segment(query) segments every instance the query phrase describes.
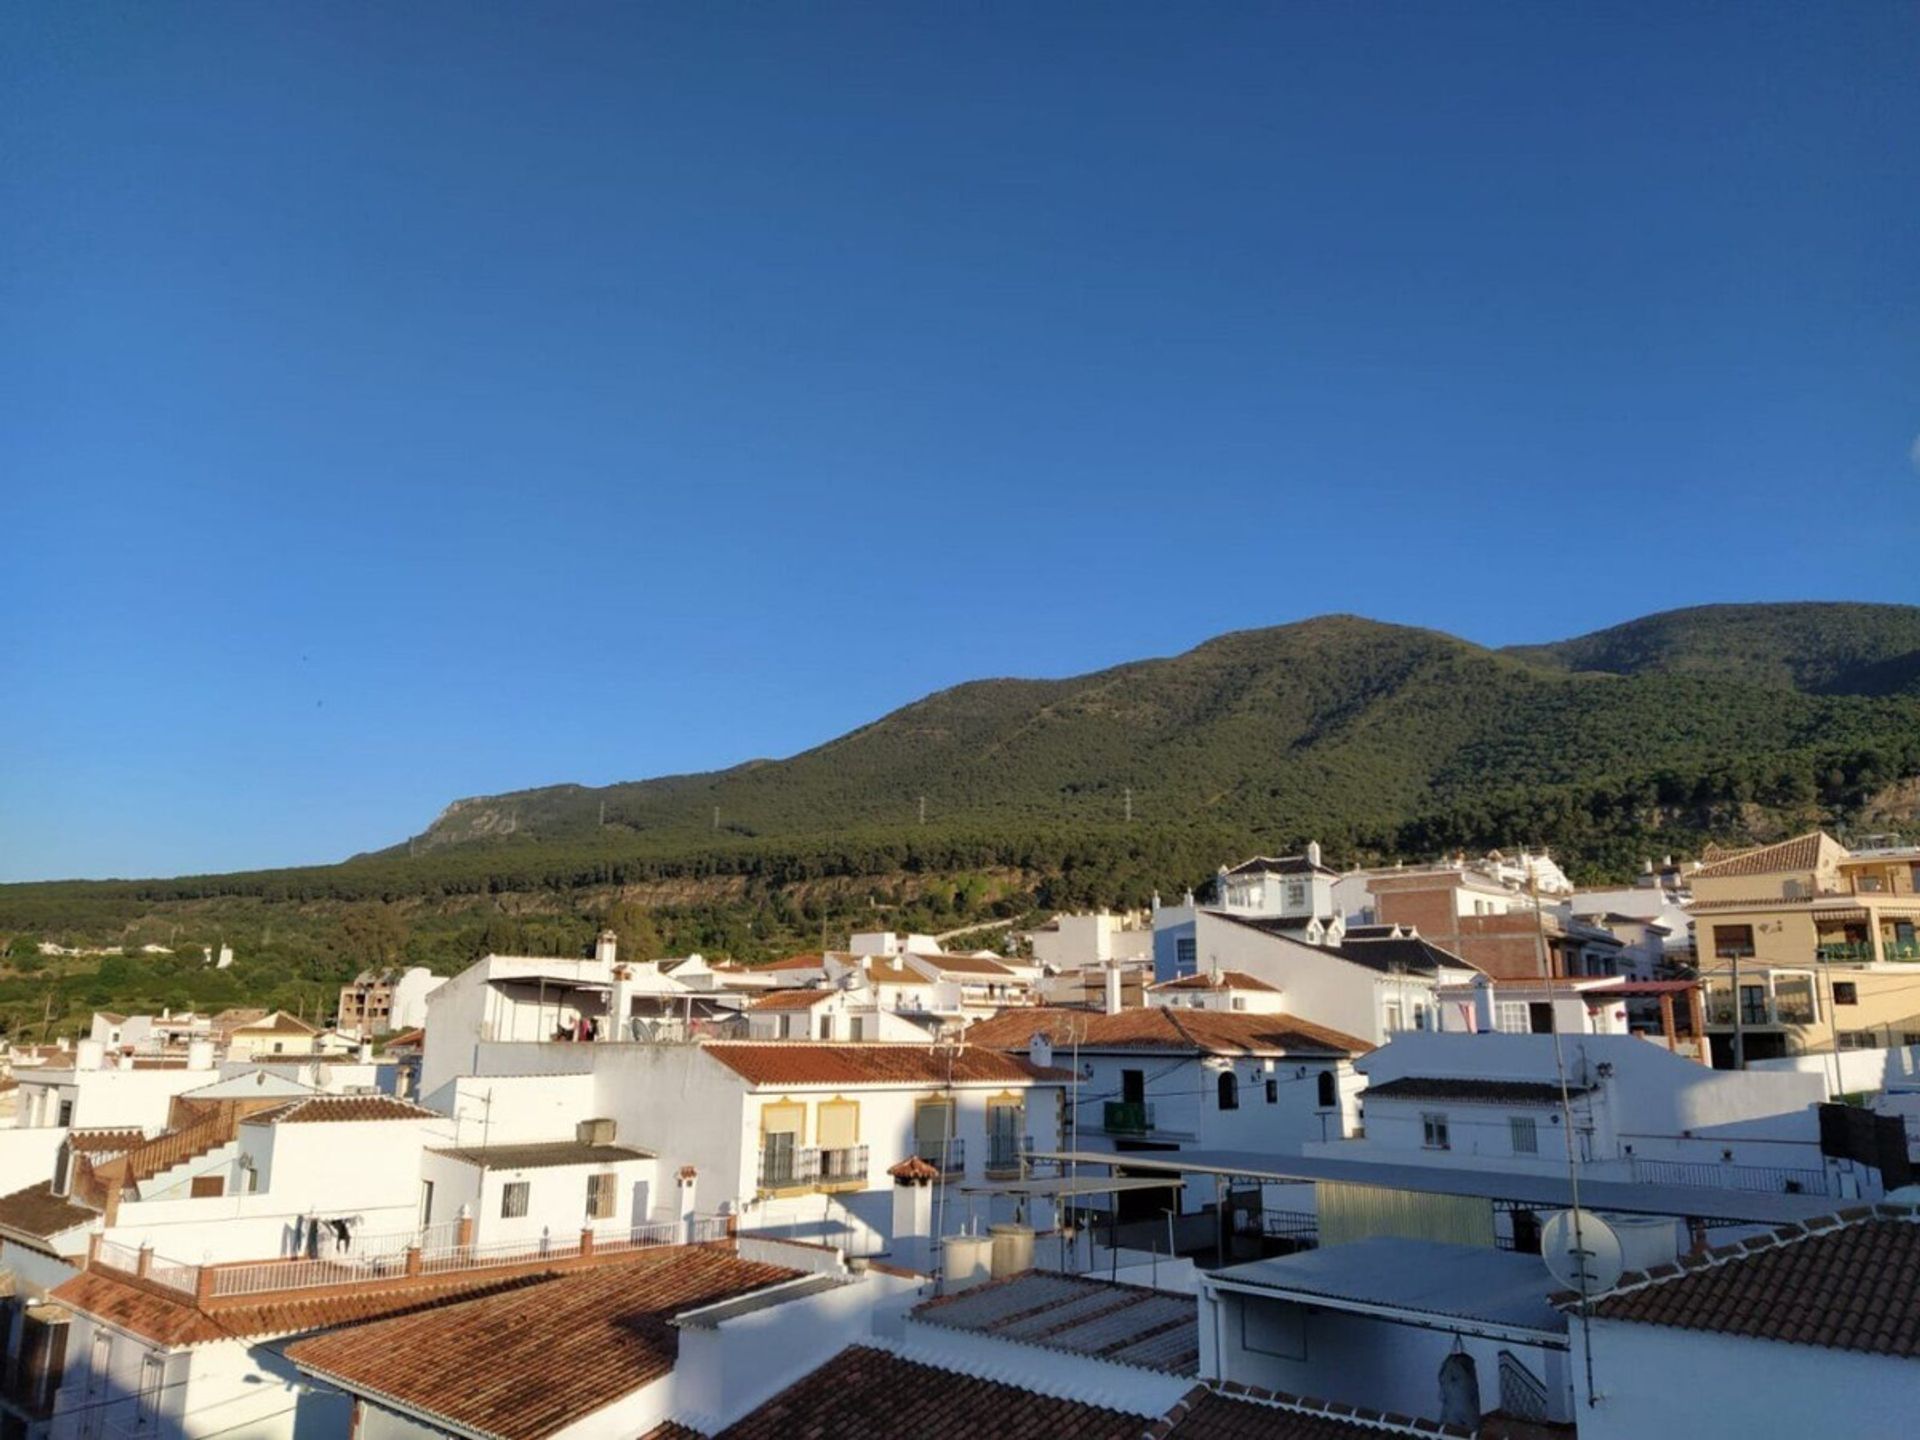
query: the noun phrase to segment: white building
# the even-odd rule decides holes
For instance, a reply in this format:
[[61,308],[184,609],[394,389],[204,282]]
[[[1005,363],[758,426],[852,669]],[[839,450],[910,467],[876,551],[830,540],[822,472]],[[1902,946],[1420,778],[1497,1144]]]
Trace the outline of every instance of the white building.
[[[1822,1153],[1816,1107],[1826,1093],[1819,1075],[1714,1071],[1631,1035],[1570,1035],[1559,1038],[1572,1114],[1573,1148],[1583,1175],[1596,1180],[1712,1186],[1868,1199],[1879,1191],[1878,1173]],[[1551,1034],[1407,1034],[1355,1062],[1368,1079],[1362,1097],[1365,1137],[1304,1147],[1307,1155],[1390,1164],[1564,1176],[1569,1155],[1559,1069]]]
[[1152,954],[1152,926],[1138,913],[1115,914],[1104,910],[1099,912],[1056,915],[1045,924],[1025,934],[1034,961],[1048,971],[1078,970],[1112,962],[1149,962]]
[[[1337,1139],[1347,1132],[1359,1083],[1350,1061],[1368,1048],[1364,1041],[1282,1015],[1261,1015],[1162,1006],[1108,1014],[1059,1010],[1012,1011],[969,1028],[968,1042],[1025,1056],[1035,1064],[1064,1066],[1082,1078],[1068,1093],[1070,1144],[1076,1150],[1120,1153],[1195,1150],[1234,1150],[1298,1155],[1309,1140]],[[1170,1203],[1166,1193],[1121,1195],[1119,1219],[1146,1218]],[[1216,1199],[1209,1190],[1186,1193],[1181,1210],[1193,1213]]]
[[[1912,1319],[1920,1310],[1920,1226],[1910,1205],[1853,1218],[1786,1227],[1767,1238],[1689,1258],[1684,1266],[1631,1274],[1593,1304],[1590,1319],[1570,1325],[1581,1440],[1636,1440],[1649,1435],[1685,1435],[1694,1440],[1749,1440],[1753,1436],[1892,1435],[1907,1432],[1920,1408],[1920,1345]],[[1591,1366],[1591,1399],[1584,1377]]]
[[1285,996],[1288,1014],[1378,1044],[1402,1030],[1437,1028],[1437,988],[1444,983],[1465,981],[1476,971],[1404,927],[1382,926],[1342,930],[1337,939],[1313,940],[1287,916],[1271,917],[1185,905],[1156,910],[1155,981],[1164,983],[1196,975],[1233,971],[1275,987]]

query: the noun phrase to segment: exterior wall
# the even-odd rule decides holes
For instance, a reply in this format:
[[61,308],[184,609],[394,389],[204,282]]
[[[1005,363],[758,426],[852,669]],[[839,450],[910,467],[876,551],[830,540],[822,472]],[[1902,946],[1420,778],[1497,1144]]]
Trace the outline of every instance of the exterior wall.
[[[1499,1407],[1499,1353],[1508,1350],[1548,1389],[1556,1421],[1573,1418],[1566,1351],[1453,1333],[1263,1297],[1213,1290],[1202,1282],[1202,1376],[1347,1403],[1436,1421],[1440,1419],[1438,1374],[1442,1363],[1457,1346],[1474,1358],[1483,1414]],[[1640,1434],[1681,1434],[1686,1432],[1658,1427]]]
[[1033,957],[1038,964],[1058,969],[1075,969],[1112,960],[1142,960],[1151,957],[1153,943],[1152,930],[1131,924],[1132,917],[1103,912],[1056,916],[1049,926],[1029,933]]
[[[573,1242],[589,1224],[599,1234],[615,1235],[660,1217],[654,1215],[657,1191],[653,1160],[633,1160],[604,1164],[550,1166],[524,1170],[488,1169],[448,1161],[446,1157],[429,1157],[439,1162],[433,1173],[437,1180],[448,1165],[468,1171],[474,1180],[454,1181],[444,1199],[439,1184],[434,1185],[432,1223],[438,1225],[457,1221],[461,1203],[472,1205],[476,1243],[532,1241],[545,1237],[557,1244]],[[613,1173],[617,1175],[615,1214],[588,1222],[586,1211],[588,1175]],[[529,1186],[526,1214],[516,1217],[502,1214],[505,1187],[518,1182]]]
[[129,1246],[150,1245],[159,1256],[188,1263],[271,1258],[295,1253],[298,1220],[313,1215],[359,1217],[356,1235],[391,1235],[418,1227],[422,1148],[449,1142],[446,1122],[398,1120],[273,1126],[241,1124],[241,1149],[255,1157],[260,1189],[214,1197],[123,1202],[108,1238]]
[[21,1086],[15,1124],[26,1127],[58,1125],[60,1104],[71,1101],[73,1107],[69,1124],[75,1128],[140,1128],[151,1133],[164,1128],[173,1096],[210,1084],[215,1077],[210,1069],[169,1068],[37,1069],[16,1071]]
[[[485,1075],[457,1080],[426,1101],[433,1108],[449,1115],[453,1123],[448,1146],[479,1146],[573,1138],[578,1121],[599,1116],[594,1078],[590,1073],[498,1076]],[[616,1140],[625,1139],[616,1124]]]
[[[1093,1072],[1079,1088],[1077,1137],[1068,1137],[1075,1149],[1120,1150],[1129,1140],[1142,1139],[1179,1148],[1244,1150],[1296,1156],[1309,1141],[1338,1140],[1351,1125],[1352,1068],[1342,1062],[1239,1059],[1231,1066],[1237,1081],[1238,1107],[1224,1110],[1219,1105],[1220,1070],[1204,1065],[1199,1058],[1144,1051],[1098,1054],[1082,1051],[1077,1058]],[[1122,1093],[1127,1070],[1141,1071],[1153,1126],[1146,1132],[1107,1128],[1107,1109]],[[1210,1186],[1190,1185],[1181,1192],[1181,1211],[1191,1214],[1212,1201]],[[1321,1108],[1319,1077],[1324,1071],[1335,1075],[1335,1105]],[[1055,1063],[1072,1065],[1071,1050],[1056,1050]],[[1091,1196],[1085,1204],[1104,1209],[1105,1199]],[[1274,1100],[1267,1099],[1267,1081],[1274,1082]],[[1070,1088],[1068,1109],[1075,1108]]]
[[[1655,1435],[1685,1436],[1691,1440],[1751,1440],[1754,1436],[1895,1435],[1907,1432],[1920,1408],[1920,1367],[1915,1362],[1843,1350],[1748,1339],[1711,1332],[1632,1324],[1596,1318],[1591,1321],[1595,1405],[1580,1404],[1580,1440],[1638,1440]],[[1572,1324],[1573,1374],[1580,1377],[1585,1367],[1583,1325]],[[1584,1385],[1577,1381],[1577,1399],[1585,1402]]]

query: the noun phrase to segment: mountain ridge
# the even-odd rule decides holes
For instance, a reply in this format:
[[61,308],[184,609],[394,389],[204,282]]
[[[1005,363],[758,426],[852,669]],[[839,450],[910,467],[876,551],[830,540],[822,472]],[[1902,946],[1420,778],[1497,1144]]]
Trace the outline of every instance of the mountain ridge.
[[[1701,606],[1649,615],[1569,640],[1490,649],[1441,631],[1340,614],[1216,635],[1186,650],[1062,678],[994,677],[948,686],[784,759],[754,759],[728,768],[592,786],[567,783],[457,800],[408,845],[416,850],[515,836],[577,839],[605,826],[645,834],[795,835],[859,824],[918,823],[920,795],[943,818],[1097,819],[1091,797],[1105,795],[1108,819],[1122,817],[1129,789],[1144,809],[1154,795],[1173,802],[1158,818],[1182,822],[1218,812],[1257,823],[1261,807],[1241,792],[1264,785],[1271,800],[1325,801],[1336,782],[1365,797],[1366,819],[1381,824],[1437,789],[1439,797],[1500,781],[1565,784],[1612,771],[1631,758],[1633,724],[1662,739],[1652,769],[1680,751],[1691,764],[1761,749],[1799,751],[1897,717],[1873,713],[1920,697],[1920,607],[1799,601],[1790,604]],[[1558,738],[1562,764],[1528,765],[1511,727],[1516,716]],[[1280,756],[1325,772],[1279,780],[1270,773]],[[1696,736],[1655,717],[1671,705],[1689,713]],[[1489,714],[1484,692],[1497,693],[1510,710]],[[1198,772],[1208,769],[1221,789],[1209,799]]]

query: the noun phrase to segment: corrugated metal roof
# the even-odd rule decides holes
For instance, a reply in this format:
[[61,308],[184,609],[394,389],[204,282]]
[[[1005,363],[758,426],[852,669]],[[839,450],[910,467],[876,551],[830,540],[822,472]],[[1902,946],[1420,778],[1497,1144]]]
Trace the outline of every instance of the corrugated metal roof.
[[1197,1300],[1190,1296],[1048,1272],[1027,1271],[981,1287],[927,1302],[912,1311],[915,1321],[1181,1375],[1196,1375],[1198,1364]]

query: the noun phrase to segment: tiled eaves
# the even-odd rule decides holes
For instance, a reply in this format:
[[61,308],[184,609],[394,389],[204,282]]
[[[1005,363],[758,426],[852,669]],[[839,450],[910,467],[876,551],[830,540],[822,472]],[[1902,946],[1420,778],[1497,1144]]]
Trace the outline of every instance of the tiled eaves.
[[[1920,1358],[1920,1345],[1905,1301],[1879,1293],[1882,1314],[1852,1292],[1841,1294],[1818,1274],[1803,1285],[1791,1272],[1767,1271],[1754,1282],[1769,1287],[1765,1295],[1746,1296],[1722,1286],[1665,1300],[1652,1298],[1665,1287],[1690,1279],[1708,1283],[1708,1276],[1814,1242],[1837,1241],[1849,1231],[1885,1224],[1920,1225],[1920,1206],[1882,1202],[1848,1208],[1798,1224],[1781,1225],[1769,1233],[1682,1257],[1677,1261],[1626,1274],[1607,1292],[1592,1298],[1592,1315],[1612,1321],[1728,1334],[1744,1338],[1902,1358]],[[1563,1310],[1576,1311],[1582,1300],[1576,1292],[1562,1290],[1548,1298]],[[1836,1267],[1858,1266],[1862,1256],[1842,1250],[1831,1258]],[[1911,1267],[1920,1235],[1897,1257]]]
[[1325,1401],[1231,1381],[1220,1381],[1195,1386],[1172,1410],[1144,1432],[1143,1440],[1163,1440],[1169,1436],[1177,1436],[1182,1423],[1204,1402],[1214,1396],[1266,1407],[1299,1416],[1376,1430],[1384,1434],[1423,1437],[1445,1437],[1449,1440],[1472,1440],[1475,1431],[1424,1418],[1369,1409],[1335,1401]]

